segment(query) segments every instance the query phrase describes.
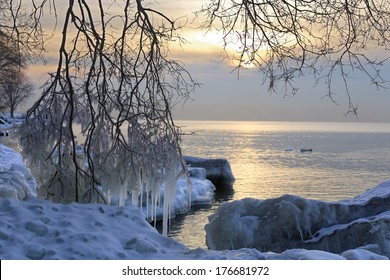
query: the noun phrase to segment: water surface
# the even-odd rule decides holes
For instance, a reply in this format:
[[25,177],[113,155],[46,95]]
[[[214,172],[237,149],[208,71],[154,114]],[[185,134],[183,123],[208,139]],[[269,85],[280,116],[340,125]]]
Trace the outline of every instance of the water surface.
[[[247,197],[262,199],[276,197],[286,194],[292,194],[314,199],[333,201],[352,197],[390,178],[390,124],[382,123],[308,123],[286,122],[210,122],[185,121],[177,123],[182,127],[184,133],[182,145],[184,155],[188,155],[209,158],[225,158],[229,160],[235,177],[234,190],[225,194],[219,194],[211,207],[201,209],[197,208],[192,212],[175,220],[170,235],[192,248],[205,247],[205,233],[203,227],[207,222],[207,218],[223,201],[241,199]],[[313,152],[299,152],[303,148],[310,148]]]

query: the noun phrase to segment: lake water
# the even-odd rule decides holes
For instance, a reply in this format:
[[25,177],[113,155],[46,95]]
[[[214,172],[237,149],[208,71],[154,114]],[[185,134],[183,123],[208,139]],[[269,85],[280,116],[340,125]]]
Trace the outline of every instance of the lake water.
[[[233,191],[216,194],[215,201],[211,207],[196,207],[190,213],[176,218],[171,225],[170,235],[191,248],[201,247],[206,249],[204,225],[208,222],[207,217],[212,214],[219,205],[225,201],[241,199],[247,197],[262,199],[277,197],[287,193],[320,200],[333,201],[352,197],[390,178],[390,124],[380,123],[308,123],[286,122],[203,122],[190,121],[176,123],[181,126],[184,133],[193,135],[184,135],[182,145],[184,155],[188,155],[209,158],[225,158],[229,160],[236,180],[233,187]],[[310,148],[313,152],[299,152],[300,148]]]

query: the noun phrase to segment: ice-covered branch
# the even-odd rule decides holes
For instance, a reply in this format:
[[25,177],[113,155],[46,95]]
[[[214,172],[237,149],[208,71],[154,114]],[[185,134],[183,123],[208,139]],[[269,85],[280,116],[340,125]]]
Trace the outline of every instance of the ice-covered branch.
[[[181,160],[179,128],[175,126],[171,115],[172,101],[176,97],[187,98],[197,84],[179,62],[170,60],[167,55],[167,46],[172,39],[179,37],[174,20],[149,6],[145,8],[142,1],[117,1],[115,6],[100,0],[93,8],[87,1],[71,0],[65,10],[57,69],[46,84],[40,98],[29,111],[26,120],[26,126],[21,129],[23,151],[36,177],[40,180],[40,194],[56,201],[105,202],[113,195],[120,195],[122,204],[127,193],[131,193],[136,205],[146,192],[150,196],[152,205],[160,202],[156,200],[163,184],[169,197],[176,186],[177,173],[185,167]],[[166,204],[172,198],[167,197]]]

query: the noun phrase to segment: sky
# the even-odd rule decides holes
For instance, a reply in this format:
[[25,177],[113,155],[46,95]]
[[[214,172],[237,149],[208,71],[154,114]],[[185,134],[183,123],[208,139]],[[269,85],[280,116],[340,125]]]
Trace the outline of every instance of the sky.
[[[182,35],[188,42],[179,49],[171,46],[171,54],[182,62],[192,75],[201,85],[187,102],[176,106],[173,112],[176,120],[234,120],[257,121],[343,121],[374,122],[390,122],[390,111],[387,107],[390,103],[390,82],[389,89],[379,90],[369,85],[369,81],[358,75],[350,82],[350,92],[352,96],[352,101],[358,106],[358,116],[346,115],[348,108],[348,102],[340,79],[335,79],[335,86],[341,90],[335,95],[336,104],[326,97],[327,90],[324,84],[314,85],[313,78],[309,77],[296,80],[295,85],[300,89],[295,96],[285,96],[275,93],[270,93],[262,82],[264,77],[256,68],[241,71],[239,76],[235,70],[235,62],[221,56],[222,46],[222,40],[220,35],[196,28],[200,21],[192,23],[194,12],[200,9],[208,0],[193,1],[189,0],[160,0],[152,5],[159,5],[166,14],[174,18],[180,18],[181,22],[187,22],[189,28],[183,30]],[[38,65],[31,67],[30,73],[37,89],[45,79],[42,75],[50,68],[50,64],[43,67]],[[390,62],[383,67],[384,76],[390,78]],[[55,57],[55,53],[50,53],[51,56]]]

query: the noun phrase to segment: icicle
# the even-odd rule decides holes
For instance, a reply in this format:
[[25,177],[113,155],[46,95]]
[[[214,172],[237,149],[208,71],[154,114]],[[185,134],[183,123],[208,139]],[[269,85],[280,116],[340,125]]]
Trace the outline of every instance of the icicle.
[[169,167],[165,168],[164,193],[164,204],[163,225],[163,235],[167,236],[168,230],[168,222],[171,217],[170,212],[171,208],[171,204],[174,198],[174,194],[176,189],[176,175],[175,168],[172,163]]
[[302,243],[304,240],[303,233],[301,227],[297,216],[295,212],[294,214],[296,222],[296,227],[299,232]]
[[126,187],[122,185],[120,189],[119,198],[119,206],[123,206],[125,205],[125,201],[127,194],[127,189]]
[[138,170],[139,174],[138,187],[140,191],[139,190],[140,194],[140,205],[139,203],[140,207],[141,210],[142,212],[143,202],[144,191],[143,186],[143,178],[142,167]]
[[133,192],[132,190],[132,205],[135,206],[139,206],[139,192],[138,190],[134,190]]

